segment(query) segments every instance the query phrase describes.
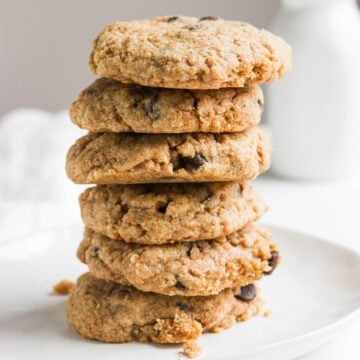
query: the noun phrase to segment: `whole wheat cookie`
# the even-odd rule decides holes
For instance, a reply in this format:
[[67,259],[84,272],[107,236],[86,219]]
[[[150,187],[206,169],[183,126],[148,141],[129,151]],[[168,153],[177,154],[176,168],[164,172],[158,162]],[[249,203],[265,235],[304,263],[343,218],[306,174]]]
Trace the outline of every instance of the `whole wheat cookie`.
[[90,271],[95,277],[116,282],[125,285],[131,285],[142,291],[151,292],[172,296],[176,295],[189,296],[206,296],[216,294],[227,288],[247,285],[260,279],[264,273],[268,273],[276,267],[277,263],[270,264],[274,253],[278,253],[276,246],[271,242],[271,237],[269,232],[251,224],[240,230],[228,236],[223,236],[213,240],[159,245],[142,245],[111,239],[89,229],[85,229],[84,238],[78,250],[78,258],[84,263],[88,265]]
[[141,292],[132,287],[121,285],[113,282],[97,279],[88,273],[79,278],[75,287],[70,296],[67,311],[68,321],[75,330],[87,338],[108,342],[150,341],[160,343],[180,343],[197,339],[203,332],[216,332],[232,326],[238,321],[244,321],[259,313],[263,303],[260,297],[256,296],[256,289],[253,284],[242,288],[225,289],[221,294],[204,297],[191,297],[175,296],[171,297],[157,294]]
[[159,244],[210,239],[229,234],[238,230],[248,223],[258,220],[268,208],[261,197],[249,182],[239,183],[233,182],[209,183],[152,184],[126,185],[100,185],[86,189],[79,199],[82,217],[86,226],[115,240],[119,239],[129,242],[147,244]]
[[93,42],[93,50],[89,59],[89,68],[92,73],[117,80],[126,83],[136,83],[144,86],[191,89],[217,89],[227,87],[241,87],[245,84],[274,81],[286,75],[291,69],[291,48],[285,41],[265,30],[261,30],[243,22],[227,21],[213,17],[199,18],[179,16],[166,16],[147,20],[139,20],[127,22],[115,22],[106,27]]
[[127,132],[150,133],[223,132],[238,132],[259,124],[264,104],[263,94],[259,86],[246,86],[242,88],[231,88],[216,90],[185,90],[143,87],[131,84],[124,84],[110,79],[100,78],[80,93],[77,101],[73,102],[70,108],[70,116],[73,123],[92,132]]
[[175,182],[233,181],[242,181],[252,179],[269,168],[271,148],[269,140],[259,128],[255,127],[239,133],[212,134],[208,133],[166,134],[101,133],[91,133],[79,139],[70,149],[67,156],[66,169],[68,177],[76,183],[85,184],[121,184]]

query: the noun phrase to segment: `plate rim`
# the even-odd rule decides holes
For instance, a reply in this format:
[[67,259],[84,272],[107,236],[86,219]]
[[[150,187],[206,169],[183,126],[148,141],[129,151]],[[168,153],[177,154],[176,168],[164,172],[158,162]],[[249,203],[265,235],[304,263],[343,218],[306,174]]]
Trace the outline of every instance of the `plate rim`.
[[[294,343],[316,336],[318,336],[324,333],[333,331],[334,333],[331,337],[323,342],[323,345],[336,335],[336,330],[340,331],[339,327],[344,326],[353,321],[360,321],[360,306],[343,317],[325,326],[307,333],[274,343],[262,347],[254,351],[248,351],[240,355],[245,358],[262,352],[275,347],[290,346]],[[337,248],[351,255],[355,255],[360,262],[360,253],[353,249],[347,246],[341,245],[328,239],[323,238],[316,235],[277,225],[273,225],[265,223],[260,223],[259,225],[269,229],[271,233],[273,230],[281,232],[287,232],[296,234],[302,237],[309,237],[323,244]],[[236,355],[225,358],[228,360],[233,360],[238,359]],[[316,345],[313,349],[317,348]]]

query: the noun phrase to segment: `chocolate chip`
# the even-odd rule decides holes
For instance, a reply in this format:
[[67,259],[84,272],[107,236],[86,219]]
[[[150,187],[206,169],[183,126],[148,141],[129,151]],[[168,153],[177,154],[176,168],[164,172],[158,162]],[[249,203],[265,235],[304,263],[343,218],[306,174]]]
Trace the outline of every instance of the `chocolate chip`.
[[194,244],[195,243],[187,243],[187,245],[188,249],[186,253],[187,253],[188,256],[190,256],[191,249],[193,248]]
[[124,204],[121,205],[121,210],[123,214],[126,214],[129,210],[129,209],[128,205]]
[[186,289],[185,285],[178,280],[177,280],[175,284],[175,287],[180,290],[184,291]]
[[188,170],[196,170],[198,169],[207,161],[206,158],[202,155],[198,153],[196,153],[194,157],[180,157],[179,161],[182,168],[184,168]]
[[86,93],[87,96],[92,95],[95,93],[95,90],[91,88],[87,90]]
[[92,247],[91,245],[90,252],[90,256],[95,257],[99,256],[98,255],[99,247],[95,245],[93,245]]
[[261,110],[265,109],[264,108],[264,104],[262,100],[260,99],[258,99],[257,102]]
[[165,214],[168,204],[164,204],[164,205],[159,206],[157,210],[161,213],[164,214]]
[[209,190],[207,190],[207,191],[204,196],[204,197],[201,198],[201,203],[203,203],[210,199],[213,195],[213,193]]
[[169,17],[167,20],[167,22],[173,22],[179,19],[179,17],[177,16],[171,16],[173,17]]
[[194,99],[193,106],[196,111],[198,105],[198,101],[196,97],[194,97]]
[[269,275],[274,271],[277,265],[279,257],[279,252],[275,250],[271,251],[271,256],[269,260],[268,259],[268,264],[271,268],[272,269],[264,273],[264,274]]
[[161,108],[158,102],[158,95],[155,95],[149,100],[145,103],[145,112],[148,117],[153,121],[159,119],[161,115]]
[[239,294],[236,294],[235,297],[236,298],[240,300],[248,302],[254,299],[256,295],[256,288],[254,284],[249,284],[249,285],[241,287],[240,286],[240,290]]
[[199,21],[210,20],[218,20],[218,18],[216,17],[210,16],[207,16],[200,18]]
[[187,245],[188,249],[186,253],[189,257],[191,255],[191,251],[194,247],[198,247],[197,244],[198,243],[192,242],[188,242]]
[[132,108],[137,108],[138,106],[138,101],[136,100],[134,101],[132,106],[134,107]]
[[189,307],[188,304],[180,303],[182,302],[177,302],[175,305],[181,310],[186,312],[189,311]]
[[272,251],[271,252],[271,258],[269,260],[269,266],[274,267],[276,267],[278,260],[279,256],[279,252],[275,250],[274,250]]

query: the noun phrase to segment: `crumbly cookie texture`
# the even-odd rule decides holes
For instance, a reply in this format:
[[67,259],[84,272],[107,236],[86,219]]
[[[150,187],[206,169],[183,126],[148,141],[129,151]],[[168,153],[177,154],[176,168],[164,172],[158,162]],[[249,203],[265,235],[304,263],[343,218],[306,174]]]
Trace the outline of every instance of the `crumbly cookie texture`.
[[180,355],[183,355],[189,358],[195,358],[201,355],[202,351],[203,351],[201,347],[195,340],[184,343],[182,346],[183,350],[183,353]]
[[257,125],[259,123],[264,104],[263,94],[259,86],[246,86],[242,88],[231,88],[216,90],[183,90],[145,87],[129,84],[124,84],[110,79],[100,78],[80,93],[77,101],[73,102],[70,108],[70,116],[73,123],[92,132],[127,132],[150,133],[223,132],[238,132]]
[[100,185],[86,189],[79,199],[82,217],[86,226],[115,240],[119,239],[129,242],[147,244],[159,244],[210,239],[229,234],[238,230],[248,223],[257,220],[267,211],[268,207],[253,186],[248,182],[239,183],[235,182],[207,183],[153,184],[125,185]]
[[69,178],[76,183],[89,184],[120,184],[174,182],[239,181],[252,179],[269,168],[271,148],[269,140],[259,128],[255,127],[239,133],[212,134],[208,133],[168,134],[96,133],[91,133],[81,138],[70,148],[67,158],[66,168]]
[[265,30],[258,29],[244,22],[228,21],[211,17],[199,18],[179,16],[166,16],[148,20],[141,20],[126,22],[116,22],[107,26],[93,42],[93,50],[89,59],[90,72],[126,83],[136,83],[144,86],[191,89],[217,89],[227,87],[241,87],[245,84],[274,81],[286,75],[291,69],[291,48],[285,41]]
[[113,282],[97,279],[88,273],[79,278],[75,287],[70,296],[67,311],[68,321],[75,330],[87,338],[110,342],[150,341],[161,343],[181,343],[197,339],[204,332],[216,331],[230,327],[238,321],[244,321],[259,313],[263,302],[253,291],[250,300],[244,300],[241,288],[227,289],[217,295],[205,297],[191,297],[175,296],[171,297],[157,294],[141,292],[132,287],[124,286]]
[[198,295],[205,296],[219,293],[226,288],[247,285],[260,279],[263,274],[272,270],[268,264],[276,247],[271,241],[271,237],[268,231],[258,228],[251,224],[239,231],[227,236],[223,236],[213,240],[161,245],[142,245],[110,239],[89,229],[85,231],[84,238],[78,250],[78,258],[89,266],[90,271],[95,277],[116,282],[125,285],[131,285],[142,291],[171,295],[194,296]]

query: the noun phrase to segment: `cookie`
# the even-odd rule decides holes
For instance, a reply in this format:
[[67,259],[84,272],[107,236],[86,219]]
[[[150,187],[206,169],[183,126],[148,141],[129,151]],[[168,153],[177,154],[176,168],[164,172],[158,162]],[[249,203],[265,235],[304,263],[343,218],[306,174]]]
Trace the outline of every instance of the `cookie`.
[[141,245],[112,239],[88,229],[85,230],[84,238],[78,250],[78,258],[89,267],[90,271],[95,277],[116,282],[125,285],[131,285],[142,291],[158,293],[166,295],[201,296],[216,294],[227,288],[246,285],[260,279],[264,272],[268,273],[276,267],[276,263],[272,263],[272,253],[277,252],[276,246],[272,243],[270,233],[251,224],[240,230],[230,235],[220,237],[214,240],[158,245]]
[[249,183],[224,182],[218,183],[150,184],[128,185],[100,185],[86,189],[79,199],[82,217],[86,226],[115,240],[119,239],[129,242],[147,244],[159,244],[210,239],[229,234],[238,230],[248,223],[255,221],[261,217],[268,208],[253,186]]
[[126,83],[136,83],[144,86],[189,89],[217,89],[227,87],[241,87],[245,84],[270,82],[285,76],[291,69],[291,48],[285,41],[265,30],[258,29],[244,22],[228,21],[211,17],[199,18],[179,16],[166,16],[148,20],[141,20],[126,22],[115,22],[106,27],[93,42],[93,50],[89,59],[89,68],[92,73],[117,80]]
[[87,88],[81,92],[77,100],[70,106],[70,117],[75,124],[92,132],[127,132],[150,133],[223,132],[238,132],[259,124],[264,103],[262,91],[259,86],[248,86],[241,88],[232,88],[216,90],[200,90],[196,91],[145,87],[129,84],[124,84],[110,79],[100,78]]
[[125,342],[138,341],[143,342],[150,341],[160,343],[180,343],[196,339],[204,332],[215,332],[232,326],[237,321],[244,321],[259,313],[263,302],[256,294],[256,289],[254,285],[242,288],[227,289],[217,295],[205,297],[191,297],[175,296],[171,297],[157,294],[141,292],[132,287],[122,285],[109,281],[97,279],[88,273],[79,278],[75,287],[70,296],[67,311],[68,321],[75,330],[87,338],[108,342]]
[[238,133],[212,134],[208,133],[168,134],[98,133],[91,133],[79,139],[70,149],[68,153],[66,167],[68,177],[76,183],[85,184],[121,184],[144,183],[175,182],[240,181],[252,179],[269,168],[270,160],[271,146],[268,139],[259,128],[255,127]]

